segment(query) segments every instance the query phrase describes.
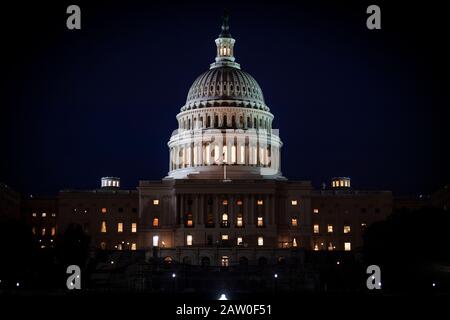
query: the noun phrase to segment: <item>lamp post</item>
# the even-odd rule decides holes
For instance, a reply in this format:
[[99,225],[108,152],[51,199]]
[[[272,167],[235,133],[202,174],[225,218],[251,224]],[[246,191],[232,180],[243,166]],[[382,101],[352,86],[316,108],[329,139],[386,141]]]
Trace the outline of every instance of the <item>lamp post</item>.
[[275,287],[275,292],[279,291],[278,290],[278,275],[276,272],[273,277],[274,277]]
[[176,273],[172,273],[171,277],[172,279],[172,287],[174,293],[176,290]]

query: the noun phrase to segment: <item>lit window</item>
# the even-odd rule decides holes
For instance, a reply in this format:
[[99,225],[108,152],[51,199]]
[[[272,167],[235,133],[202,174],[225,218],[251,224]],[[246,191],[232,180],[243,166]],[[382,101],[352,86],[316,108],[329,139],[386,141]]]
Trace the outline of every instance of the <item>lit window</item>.
[[330,251],[334,250],[335,247],[333,246],[332,242],[329,242],[328,246],[328,250]]
[[318,224],[314,224],[313,227],[313,233],[318,234],[319,232],[319,225]]
[[243,225],[243,220],[242,215],[239,214],[237,217],[236,226],[238,227],[242,227]]
[[352,228],[348,225],[344,225],[344,232],[345,234],[350,233],[351,229]]
[[319,209],[315,208],[314,210],[313,208],[313,212],[317,214],[319,213]]
[[263,246],[264,244],[264,240],[262,236],[259,236],[258,239],[258,246]]
[[[56,213],[52,213],[51,215],[52,217],[56,217]],[[86,213],[86,210],[85,211]]]
[[35,217],[38,215],[36,213],[32,213],[32,216]]
[[361,223],[361,227],[365,228],[367,226],[366,223]]
[[159,237],[158,235],[154,235],[152,241],[153,247],[158,247],[159,245]]
[[257,200],[257,205],[263,205],[263,200]]
[[186,219],[185,222],[185,226],[188,227],[192,227],[193,225],[193,215],[190,213],[188,213],[185,218]]
[[106,233],[106,221],[102,221],[101,226],[101,231],[102,233]]
[[229,214],[226,213],[222,214],[222,226],[228,226],[228,215]]
[[329,233],[333,233],[333,225],[327,225],[327,232]]
[[152,226],[156,228],[157,227],[159,227],[159,219],[158,217],[154,217],[153,220]]
[[229,265],[229,257],[227,256],[222,256],[221,261],[222,266],[224,267],[228,267]]
[[131,250],[133,250],[133,251],[137,249],[136,243],[131,243]]
[[41,232],[42,236],[45,236],[46,232],[46,228],[42,228]]
[[159,205],[159,200],[158,199],[154,199],[153,201],[153,205]]
[[207,215],[207,225],[210,226],[214,225],[213,214],[209,213]]
[[238,246],[243,244],[243,237],[237,237],[237,244]]
[[121,233],[122,231],[123,233],[123,224],[124,223],[120,222],[119,221],[118,226],[117,232]]
[[349,242],[345,242],[344,245],[344,250],[347,251],[351,251],[351,243]]
[[228,240],[229,238],[227,234],[222,234],[221,237],[222,240]]
[[32,227],[32,232],[34,236],[36,233],[36,227]]
[[319,246],[316,242],[314,245],[314,251],[318,251],[319,250]]
[[298,226],[298,222],[297,217],[292,217],[291,220],[291,224],[293,227],[297,227]]
[[297,238],[293,238],[292,246],[295,247],[299,246],[298,245],[296,239]]
[[264,223],[263,221],[263,217],[258,217],[257,220],[257,226],[259,227],[263,227]]
[[132,223],[131,230],[132,233],[136,233],[137,231],[137,223]]
[[296,206],[297,204],[297,200],[292,200],[291,203],[292,206]]
[[193,239],[192,235],[187,235],[186,238],[186,242],[187,246],[192,246]]
[[241,200],[238,200],[237,203],[237,205],[241,206],[243,203]]
[[103,213],[107,213],[107,208],[102,208],[101,211]]
[[223,200],[222,203],[224,206],[228,205],[228,200]]
[[44,212],[42,213],[42,217],[46,217],[47,214]]
[[56,234],[56,229],[57,228],[53,227],[51,229],[51,236],[55,236]]

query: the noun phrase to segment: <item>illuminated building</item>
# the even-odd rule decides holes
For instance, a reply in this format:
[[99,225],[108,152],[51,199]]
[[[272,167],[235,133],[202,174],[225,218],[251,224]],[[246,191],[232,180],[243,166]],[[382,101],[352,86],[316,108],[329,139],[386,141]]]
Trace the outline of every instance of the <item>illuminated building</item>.
[[[140,181],[137,190],[122,190],[118,177],[106,177],[101,179],[101,188],[92,190],[61,190],[57,200],[57,209],[44,212],[56,212],[56,224],[44,227],[35,223],[35,232],[46,235],[64,231],[71,224],[78,224],[90,237],[93,248],[108,250],[143,250],[166,261],[196,264],[221,265],[271,263],[299,258],[304,250],[325,250],[352,251],[361,246],[363,229],[375,221],[384,219],[392,211],[392,197],[390,192],[365,192],[352,189],[349,177],[332,178],[331,189],[314,190],[309,181],[289,181],[281,172],[281,149],[283,145],[278,131],[272,128],[273,114],[265,102],[262,90],[254,78],[240,67],[234,56],[235,41],[231,36],[226,18],[219,36],[216,40],[217,54],[209,69],[196,78],[189,90],[186,101],[176,116],[178,127],[169,138],[169,172],[163,179],[154,181]],[[42,211],[30,209],[28,214],[38,213],[42,216],[29,218],[43,221]]]

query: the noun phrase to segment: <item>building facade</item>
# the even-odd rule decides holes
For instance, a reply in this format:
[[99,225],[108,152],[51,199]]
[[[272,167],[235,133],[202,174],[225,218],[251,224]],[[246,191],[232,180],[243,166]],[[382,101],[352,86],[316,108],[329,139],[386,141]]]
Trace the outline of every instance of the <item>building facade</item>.
[[[101,188],[92,190],[64,190],[59,193],[55,213],[55,232],[62,233],[71,224],[79,224],[90,237],[93,247],[106,250],[144,250],[165,261],[204,265],[262,264],[278,262],[282,259],[301,259],[303,250],[326,250],[353,251],[362,245],[362,233],[369,224],[385,218],[392,210],[392,194],[387,191],[366,192],[353,190],[348,177],[333,178],[329,188],[315,190],[309,181],[290,181],[281,173],[281,149],[283,145],[277,130],[272,128],[273,115],[265,102],[261,88],[253,77],[241,69],[234,56],[234,41],[229,31],[228,20],[224,19],[221,32],[216,41],[217,55],[210,68],[196,79],[189,90],[186,102],[176,117],[178,126],[169,139],[169,172],[165,178],[155,181],[140,181],[136,191],[120,189],[120,179],[112,177],[102,178]],[[42,212],[53,212],[53,209],[42,209],[33,216],[38,233],[47,232],[48,225],[44,227]]]

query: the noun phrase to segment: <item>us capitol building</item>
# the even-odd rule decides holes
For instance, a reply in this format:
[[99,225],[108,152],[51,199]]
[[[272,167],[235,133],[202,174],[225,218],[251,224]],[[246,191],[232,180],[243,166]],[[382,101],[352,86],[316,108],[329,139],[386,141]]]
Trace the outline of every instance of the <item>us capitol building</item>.
[[281,172],[281,152],[283,144],[277,130],[272,129],[273,114],[265,102],[262,90],[254,78],[240,67],[234,56],[235,39],[230,35],[228,22],[225,17],[220,35],[215,41],[217,52],[215,60],[192,84],[185,103],[176,117],[178,126],[168,141],[169,155],[169,173],[164,179],[155,181],[140,181],[136,191],[120,189],[120,178],[103,177],[101,188],[92,190],[62,190],[55,199],[29,199],[26,212],[35,235],[41,239],[43,247],[50,246],[56,234],[64,232],[70,224],[80,225],[91,238],[91,245],[98,249],[113,250],[144,250],[166,261],[200,265],[269,264],[296,257],[298,253],[307,250],[329,250],[352,251],[362,246],[362,233],[369,224],[384,219],[392,210],[392,194],[388,191],[359,191],[352,188],[348,177],[332,178],[328,187],[314,189],[309,181],[289,181]]

